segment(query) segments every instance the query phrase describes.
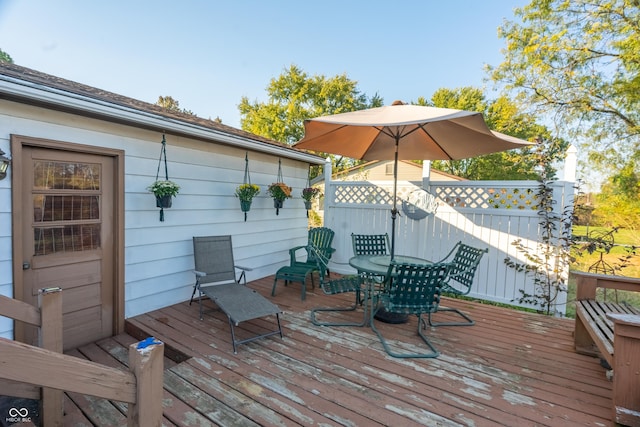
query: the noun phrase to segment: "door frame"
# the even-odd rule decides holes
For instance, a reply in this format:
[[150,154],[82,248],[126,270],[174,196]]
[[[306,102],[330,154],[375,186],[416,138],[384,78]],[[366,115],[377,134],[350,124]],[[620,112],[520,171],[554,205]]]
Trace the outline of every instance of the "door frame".
[[[114,261],[113,283],[113,336],[124,332],[125,321],[124,300],[124,201],[124,166],[125,154],[124,150],[113,149],[61,141],[11,134],[12,169],[19,171],[23,169],[22,159],[23,147],[32,147],[99,155],[113,158],[113,165],[114,188],[112,204],[113,208],[113,252],[112,257]],[[21,211],[23,198],[27,193],[20,179],[20,173],[11,173],[12,180],[11,184],[12,192],[11,198],[12,214],[12,249],[13,291],[14,298],[20,299],[23,294],[24,285],[22,273],[22,261],[23,247],[22,230],[24,218]],[[19,322],[14,322],[14,339],[18,341],[24,341],[24,333]]]

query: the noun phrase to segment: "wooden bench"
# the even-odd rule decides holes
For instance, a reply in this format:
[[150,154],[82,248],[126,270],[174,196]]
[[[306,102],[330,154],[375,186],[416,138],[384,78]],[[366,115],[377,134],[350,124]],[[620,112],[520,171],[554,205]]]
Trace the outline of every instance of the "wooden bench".
[[640,279],[607,275],[578,272],[574,274],[576,278],[576,314],[574,340],[576,352],[597,357],[607,362],[613,373],[613,421],[624,425],[640,426],[640,310],[627,304],[595,300],[597,288],[640,292]]

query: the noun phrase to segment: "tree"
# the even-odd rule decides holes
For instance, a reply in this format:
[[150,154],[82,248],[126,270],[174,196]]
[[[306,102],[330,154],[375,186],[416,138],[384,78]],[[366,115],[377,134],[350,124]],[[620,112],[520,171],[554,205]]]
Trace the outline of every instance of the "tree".
[[[537,123],[533,116],[519,111],[515,103],[503,96],[495,100],[487,100],[483,92],[479,89],[470,86],[456,89],[438,89],[429,101],[419,97],[416,104],[481,112],[489,127],[493,130],[529,141],[540,140],[540,146],[525,149],[500,152],[462,160],[444,161],[433,161],[433,167],[455,175],[474,180],[532,180],[539,179],[540,175],[537,169],[543,156],[546,163],[551,164],[560,160],[569,145],[558,138],[552,138],[548,129]],[[553,176],[553,171],[548,171],[549,176]]]
[[0,49],[0,62],[14,63],[14,62],[11,56],[7,53]]
[[181,109],[179,106],[179,102],[170,96],[159,96],[158,100],[155,104],[159,106],[170,111],[178,112],[191,115],[196,115],[192,111],[185,109]]
[[629,159],[638,158],[640,146],[640,3],[636,0],[533,0],[529,5],[514,10],[518,21],[506,21],[499,29],[499,35],[506,40],[505,59],[498,67],[488,67],[493,80],[504,85],[524,105],[530,106],[534,112],[546,114],[564,131],[567,137],[582,138],[590,152],[590,164],[603,166],[609,171],[622,169]]
[[622,170],[608,177],[597,197],[597,205],[594,211],[594,223],[609,227],[620,227],[635,230],[640,229],[640,217],[637,212],[640,212],[640,174],[635,171],[636,167],[633,161],[630,161]]
[[[242,129],[283,143],[292,144],[304,137],[304,120],[320,116],[340,113],[381,106],[383,101],[377,94],[369,98],[357,89],[357,82],[350,79],[344,74],[328,78],[323,75],[310,76],[295,65],[292,65],[277,78],[272,78],[267,88],[268,101],[263,103],[256,101],[252,103],[244,96],[238,107],[240,112]],[[342,170],[356,165],[357,161],[326,153],[317,153],[324,157],[330,157],[335,171]],[[320,167],[313,167],[311,173],[311,178],[320,174]]]
[[[271,79],[267,88],[268,102],[250,102],[247,97],[242,97],[239,107],[242,129],[283,143],[292,144],[304,137],[304,120],[320,116],[353,111],[382,105],[382,100],[377,94],[370,98],[357,90],[357,82],[349,79],[345,74],[329,77],[322,75],[310,76],[295,65],[292,65],[277,78]],[[341,158],[337,159],[331,156],[338,171],[346,162]]]

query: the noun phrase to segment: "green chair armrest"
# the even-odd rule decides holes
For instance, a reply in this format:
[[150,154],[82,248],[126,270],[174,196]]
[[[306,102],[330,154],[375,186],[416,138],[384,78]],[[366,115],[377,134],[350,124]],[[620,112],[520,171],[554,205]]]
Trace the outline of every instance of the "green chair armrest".
[[289,249],[290,257],[290,265],[294,265],[296,262],[297,261],[296,252],[301,249],[305,249],[305,252],[307,247],[308,246],[296,246],[296,247]]

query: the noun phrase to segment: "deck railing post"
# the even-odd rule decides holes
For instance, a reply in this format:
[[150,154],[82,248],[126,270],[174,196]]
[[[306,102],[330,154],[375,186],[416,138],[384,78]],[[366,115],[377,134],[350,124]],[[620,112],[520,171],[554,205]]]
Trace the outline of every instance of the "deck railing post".
[[163,367],[164,343],[151,337],[129,346],[129,368],[136,378],[136,402],[128,407],[128,427],[148,426],[152,427],[161,426],[163,410],[162,404],[163,392]]
[[[41,323],[39,333],[39,347],[59,353],[63,353],[62,292],[61,287],[45,288],[39,291],[38,300],[41,316]],[[62,427],[63,423],[63,390],[44,387],[42,389],[40,402],[42,419],[47,427]]]
[[640,390],[640,361],[637,356],[640,351],[640,316],[625,314],[608,314],[609,318],[614,321],[614,357],[613,370],[614,374],[612,395],[613,405],[613,416],[615,422],[623,425],[634,426],[640,425],[640,402],[638,398]]

